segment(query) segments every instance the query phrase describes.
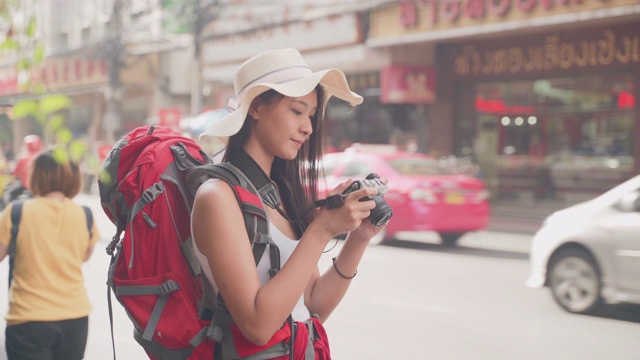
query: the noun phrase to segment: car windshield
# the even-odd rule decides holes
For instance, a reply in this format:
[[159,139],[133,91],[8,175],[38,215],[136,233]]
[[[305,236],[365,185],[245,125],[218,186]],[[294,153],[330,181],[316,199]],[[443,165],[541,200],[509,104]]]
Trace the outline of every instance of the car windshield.
[[451,172],[440,166],[437,161],[433,159],[415,158],[400,158],[396,159],[390,159],[386,162],[400,174],[405,175],[449,175]]

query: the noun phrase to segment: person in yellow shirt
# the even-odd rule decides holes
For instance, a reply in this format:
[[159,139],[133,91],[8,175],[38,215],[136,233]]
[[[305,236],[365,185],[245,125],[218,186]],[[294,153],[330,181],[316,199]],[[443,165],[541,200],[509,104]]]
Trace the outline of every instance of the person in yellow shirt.
[[[44,151],[33,160],[29,187],[35,198],[24,201],[19,229],[16,239],[15,262],[9,292],[9,304],[6,320],[5,342],[8,359],[60,359],[71,360],[83,358],[88,334],[88,316],[92,309],[84,284],[82,264],[91,257],[94,244],[101,237],[94,221],[90,232],[84,208],[71,200],[82,189],[82,177],[77,165],[69,162],[61,163],[55,159],[52,151]],[[8,254],[12,225],[11,214],[12,202],[0,216],[0,261]]]

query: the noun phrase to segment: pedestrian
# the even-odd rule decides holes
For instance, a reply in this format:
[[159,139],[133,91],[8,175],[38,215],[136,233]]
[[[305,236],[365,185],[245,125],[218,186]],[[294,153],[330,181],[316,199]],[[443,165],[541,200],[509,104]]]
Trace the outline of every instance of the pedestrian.
[[[316,211],[307,211],[316,199],[319,159],[322,149],[324,111],[329,97],[335,96],[354,105],[362,103],[362,97],[350,91],[344,73],[336,68],[312,73],[298,51],[293,48],[262,52],[242,64],[235,75],[235,97],[229,101],[230,114],[210,125],[203,135],[212,137],[226,146],[222,161],[233,161],[234,157],[248,155],[254,162],[255,168],[275,183],[282,205],[274,208],[266,207],[271,237],[279,249],[281,270],[269,278],[269,257],[266,252],[256,267],[240,208],[230,186],[219,180],[209,180],[201,185],[195,197],[192,219],[192,229],[198,257],[213,288],[221,295],[234,323],[232,327],[233,344],[246,357],[280,342],[291,341],[289,320],[295,327],[294,359],[308,359],[304,353],[309,350],[313,359],[330,359],[329,344],[322,324],[342,300],[357,272],[357,268],[370,239],[384,228],[374,226],[366,219],[375,206],[374,201],[358,201],[364,197],[376,195],[375,189],[365,187],[346,196],[344,205],[330,209],[323,207]],[[332,267],[320,275],[318,262],[325,248],[334,237],[350,232]],[[352,179],[339,185],[330,194],[342,194],[351,183]],[[223,344],[222,349],[216,348],[216,353],[228,353]],[[315,335],[312,342],[308,340],[310,334]],[[276,250],[268,245],[267,252]]]
[[13,174],[19,180],[23,188],[29,189],[28,172],[31,167],[31,163],[33,160],[39,153],[42,149],[42,139],[37,135],[32,134],[24,137],[23,141],[24,149],[17,159],[15,169],[14,167]]
[[[29,186],[34,198],[24,201],[21,220],[16,240],[16,248],[12,278],[9,291],[9,305],[6,317],[5,343],[8,360],[53,359],[70,360],[83,358],[88,334],[88,316],[92,309],[84,284],[82,265],[91,255],[94,245],[100,236],[94,221],[90,232],[87,224],[91,223],[82,207],[70,200],[80,192],[82,184],[81,174],[77,165],[70,162],[62,161],[50,150],[39,154],[32,163]],[[0,260],[4,259],[8,252],[12,226],[11,210],[15,203],[11,203],[0,216]]]

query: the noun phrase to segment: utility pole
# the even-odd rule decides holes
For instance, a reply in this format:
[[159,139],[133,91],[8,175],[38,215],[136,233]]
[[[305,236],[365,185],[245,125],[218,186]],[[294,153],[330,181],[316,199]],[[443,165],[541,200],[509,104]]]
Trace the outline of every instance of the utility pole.
[[104,118],[102,123],[105,134],[105,140],[110,144],[115,142],[115,133],[121,126],[123,86],[120,76],[125,54],[125,49],[123,41],[123,25],[122,12],[124,4],[122,0],[115,0],[113,3],[113,9],[111,19],[107,27],[107,35],[104,47],[98,50],[105,60],[108,74],[108,82],[109,86],[105,94],[106,109]]
[[192,13],[192,33],[194,54],[193,54],[191,78],[191,107],[190,112],[192,117],[202,113],[203,103],[203,97],[202,90],[203,86],[202,73],[202,56],[201,52],[202,46],[202,36],[204,28],[215,18],[211,10],[217,7],[218,1],[209,1],[203,6],[204,1],[200,0],[193,0]]

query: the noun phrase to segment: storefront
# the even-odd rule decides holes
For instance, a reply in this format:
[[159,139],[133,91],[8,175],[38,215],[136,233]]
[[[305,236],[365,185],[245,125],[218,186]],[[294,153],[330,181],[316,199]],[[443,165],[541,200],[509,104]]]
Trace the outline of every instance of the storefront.
[[392,144],[402,150],[413,151],[424,151],[423,145],[426,140],[422,136],[427,123],[427,107],[433,100],[435,76],[432,68],[423,66],[389,65],[379,70],[363,73],[347,75],[350,89],[364,97],[363,103],[354,109],[342,101],[332,101],[327,112],[327,130],[333,149],[342,150],[353,143]]
[[[640,119],[636,104],[640,88],[640,8],[635,0],[583,0],[579,1],[549,0],[462,0],[454,3],[424,0],[401,2],[372,12],[367,46],[397,53],[413,53],[404,57],[435,68],[437,77],[434,103],[429,106],[425,138],[427,152],[471,157],[477,164],[494,198],[525,199],[554,199],[572,203],[599,194],[640,171]],[[421,55],[428,46],[435,47],[435,61]]]
[[461,99],[453,111],[454,125],[453,149],[458,154],[472,154],[480,166],[481,174],[490,186],[495,198],[556,199],[571,203],[595,196],[638,173],[640,163],[640,115],[636,103],[640,86],[640,20],[626,23],[544,32],[527,36],[510,37],[443,46],[442,63],[448,64],[453,83],[453,98]]

